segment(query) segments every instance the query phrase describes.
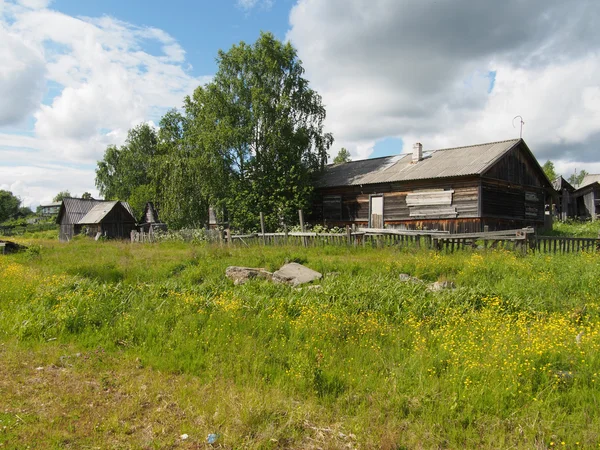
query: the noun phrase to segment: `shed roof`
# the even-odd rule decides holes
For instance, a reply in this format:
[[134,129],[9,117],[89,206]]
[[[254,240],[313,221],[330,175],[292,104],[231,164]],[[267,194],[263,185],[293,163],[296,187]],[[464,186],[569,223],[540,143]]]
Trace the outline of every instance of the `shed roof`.
[[[91,199],[65,198],[62,202],[57,219],[57,223],[63,223],[76,224],[95,206],[102,201],[99,200]],[[66,221],[62,221],[66,215]]]
[[454,177],[482,174],[506,153],[520,143],[522,139],[512,139],[504,141],[452,148],[426,151],[422,160],[416,163],[412,163],[412,152],[395,156],[363,160],[328,166],[317,182],[318,187],[329,187],[370,184]]
[[553,188],[557,191],[561,193],[562,189],[567,189],[569,192],[573,192],[575,189],[570,183],[561,176],[560,175],[554,180],[553,181]]
[[582,182],[578,188],[582,188],[591,184],[598,182],[600,183],[600,174],[586,174],[582,181]]
[[104,218],[119,204],[124,207],[131,217],[133,223],[135,222],[135,218],[132,212],[131,208],[127,202],[111,201],[104,201],[94,206],[84,217],[79,220],[78,225],[85,225],[96,224],[101,223]]

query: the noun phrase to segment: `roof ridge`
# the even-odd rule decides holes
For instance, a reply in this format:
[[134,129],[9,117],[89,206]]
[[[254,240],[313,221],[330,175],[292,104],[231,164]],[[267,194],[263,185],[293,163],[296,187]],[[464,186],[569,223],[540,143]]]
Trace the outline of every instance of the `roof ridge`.
[[426,150],[423,151],[432,152],[445,151],[452,150],[468,148],[483,146],[488,145],[492,145],[509,142],[517,142],[522,139],[520,138],[516,138],[512,139],[508,139],[499,141],[495,141],[482,143],[469,145],[465,146],[451,147],[438,149]]

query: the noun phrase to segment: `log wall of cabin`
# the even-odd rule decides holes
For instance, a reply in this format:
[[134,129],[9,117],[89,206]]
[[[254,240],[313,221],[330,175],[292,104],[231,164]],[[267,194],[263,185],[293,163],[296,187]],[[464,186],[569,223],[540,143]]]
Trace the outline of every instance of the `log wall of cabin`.
[[[392,227],[412,229],[432,229],[459,232],[479,231],[482,227],[479,218],[479,201],[480,183],[478,179],[454,180],[395,183],[320,189],[313,204],[313,211],[309,218],[311,222],[324,224],[328,226],[343,226],[348,225],[369,226],[369,203],[371,195],[382,195],[384,199],[384,223],[386,227]],[[418,209],[423,215],[416,217],[411,215],[411,209],[407,203],[407,195],[427,192],[439,193],[441,191],[451,191],[451,204],[440,206],[424,206]],[[341,210],[337,201],[338,197],[341,201]]]

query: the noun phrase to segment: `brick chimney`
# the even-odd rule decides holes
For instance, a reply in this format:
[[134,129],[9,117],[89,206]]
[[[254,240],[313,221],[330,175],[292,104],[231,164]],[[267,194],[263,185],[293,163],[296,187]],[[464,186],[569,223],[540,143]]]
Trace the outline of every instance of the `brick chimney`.
[[412,163],[416,163],[422,160],[423,158],[423,147],[421,143],[415,143],[413,146],[412,159]]

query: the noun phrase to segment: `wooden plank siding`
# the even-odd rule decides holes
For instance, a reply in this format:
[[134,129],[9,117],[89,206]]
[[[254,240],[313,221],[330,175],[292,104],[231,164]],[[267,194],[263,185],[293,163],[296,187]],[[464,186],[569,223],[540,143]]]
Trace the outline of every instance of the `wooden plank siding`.
[[[438,180],[412,183],[395,183],[360,186],[351,186],[323,189],[319,191],[314,201],[310,221],[314,223],[322,223],[329,226],[359,225],[363,226],[369,222],[369,199],[371,195],[382,194],[384,198],[384,222],[386,227],[405,227],[411,229],[440,229],[446,231],[452,231],[460,229],[471,231],[479,231],[479,221],[473,221],[478,215],[479,180],[475,179],[468,180],[447,180],[442,183]],[[432,205],[433,210],[437,210],[442,213],[416,217],[411,215],[411,209],[407,203],[407,195],[426,192],[433,191],[432,197],[437,197],[440,192],[451,191],[451,206],[457,212],[450,217],[455,220],[468,219],[465,227],[454,228],[446,214],[443,214],[445,206]],[[341,200],[341,219],[339,219],[339,208],[333,200],[337,195]],[[427,208],[421,206],[421,211]]]

